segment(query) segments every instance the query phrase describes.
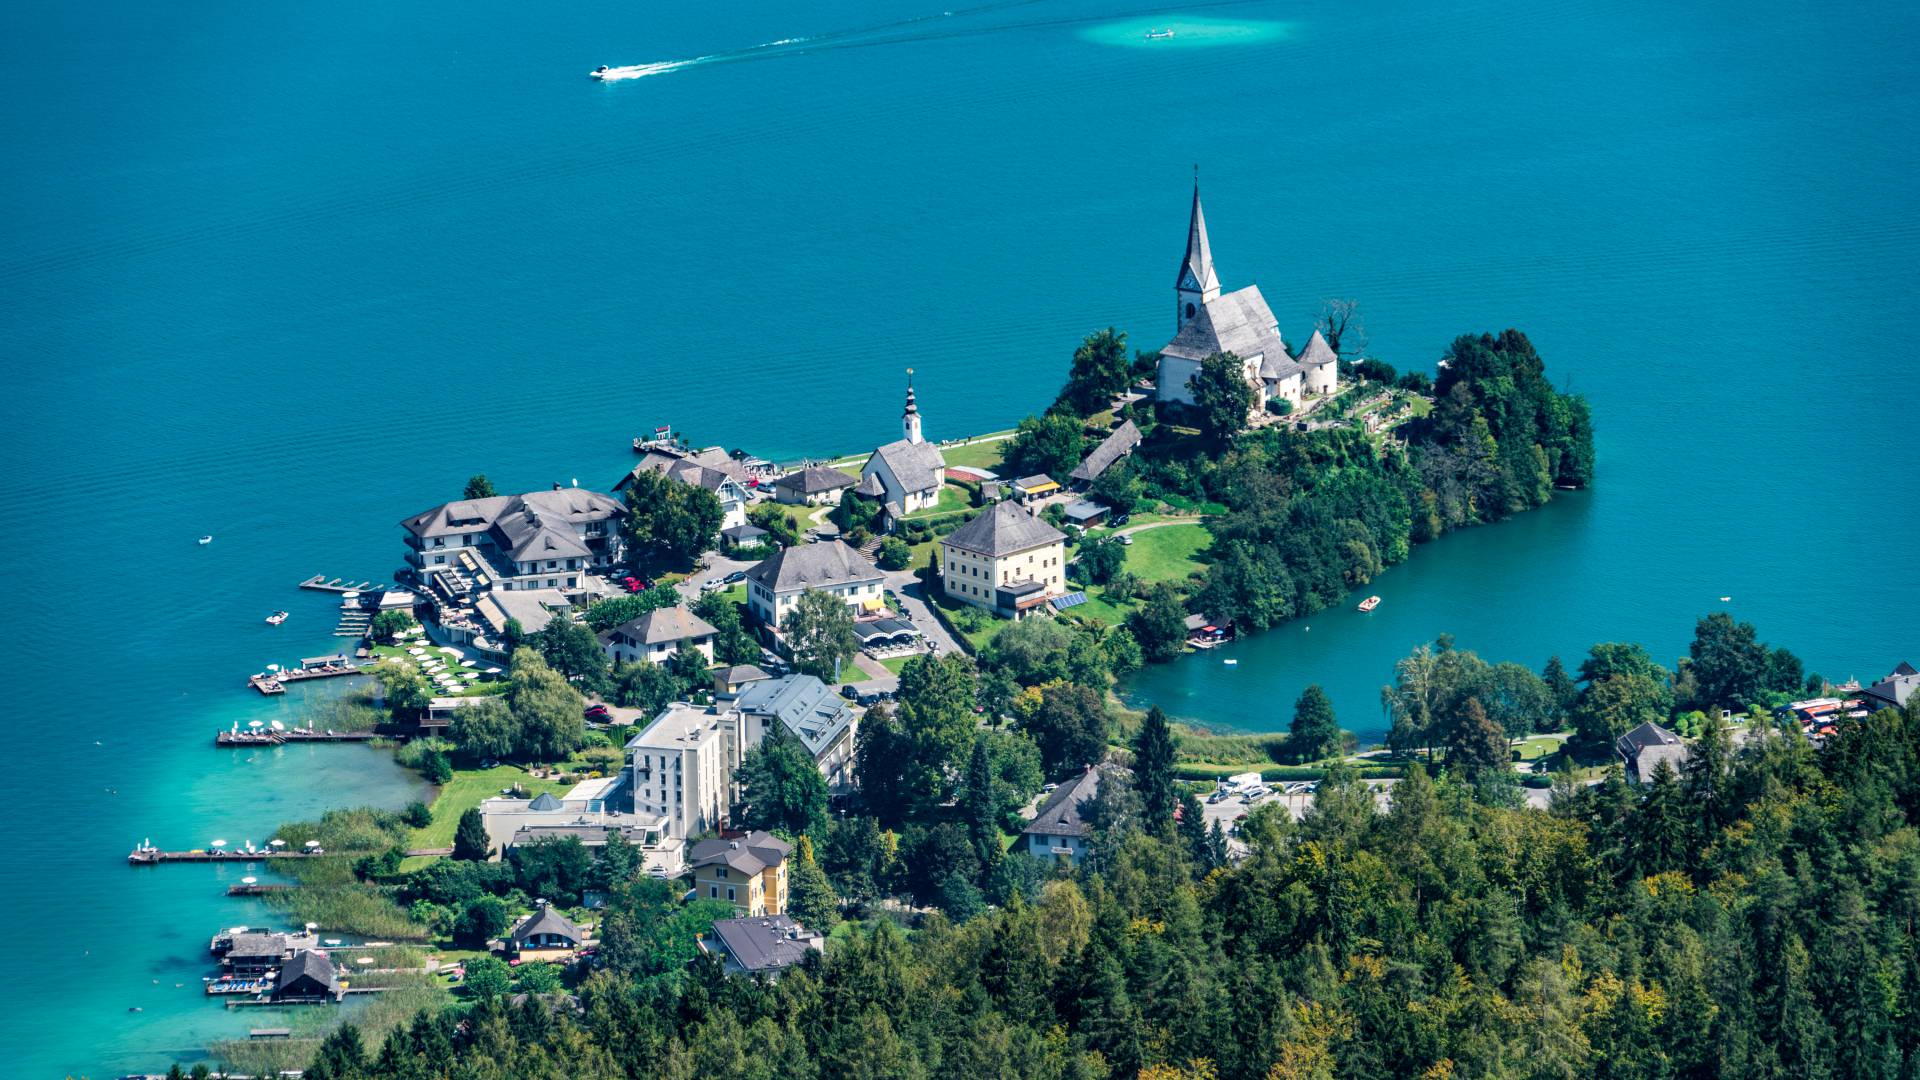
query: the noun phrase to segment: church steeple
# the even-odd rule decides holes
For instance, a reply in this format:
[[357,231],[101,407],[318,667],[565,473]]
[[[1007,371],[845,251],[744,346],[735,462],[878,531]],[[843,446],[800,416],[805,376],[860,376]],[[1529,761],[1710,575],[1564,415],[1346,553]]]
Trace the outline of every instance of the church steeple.
[[1185,253],[1181,261],[1176,282],[1177,299],[1176,314],[1176,332],[1184,327],[1200,308],[1219,296],[1220,288],[1213,264],[1201,200],[1196,166],[1188,239]]
[[917,409],[911,378],[913,369],[907,368],[908,376],[905,407],[902,419],[904,438],[909,443],[917,444],[923,442],[921,427],[921,418]]

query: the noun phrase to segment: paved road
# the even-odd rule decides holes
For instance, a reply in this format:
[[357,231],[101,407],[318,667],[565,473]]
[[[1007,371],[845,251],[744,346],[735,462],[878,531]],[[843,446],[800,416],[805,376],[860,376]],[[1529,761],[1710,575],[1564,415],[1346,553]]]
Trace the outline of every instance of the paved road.
[[696,572],[674,586],[689,603],[700,596],[700,585],[708,581],[720,579],[733,572],[746,570],[757,564],[757,560],[749,561],[730,559],[715,552],[705,556],[709,568]]
[[905,614],[911,619],[932,647],[942,654],[963,650],[930,609],[926,593],[926,587],[912,569],[896,571],[883,571],[886,587],[898,597]]

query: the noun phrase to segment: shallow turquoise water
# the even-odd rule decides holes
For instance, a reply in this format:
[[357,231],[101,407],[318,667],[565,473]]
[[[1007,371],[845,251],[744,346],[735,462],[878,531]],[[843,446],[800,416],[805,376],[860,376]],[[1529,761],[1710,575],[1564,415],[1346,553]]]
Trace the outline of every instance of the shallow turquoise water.
[[[246,837],[332,802],[404,802],[413,782],[366,750],[321,747],[250,763],[206,745],[215,728],[294,705],[253,700],[240,680],[263,664],[330,649],[331,603],[290,589],[310,573],[387,576],[400,561],[396,522],[485,469],[503,488],[614,480],[630,437],[659,423],[777,457],[862,447],[893,436],[902,367],[913,365],[930,436],[996,429],[1047,403],[1081,334],[1114,323],[1149,348],[1163,340],[1192,164],[1200,163],[1222,283],[1258,282],[1295,342],[1323,296],[1359,296],[1382,358],[1425,366],[1457,332],[1522,326],[1563,382],[1592,396],[1600,422],[1601,488],[1514,523],[1450,537],[1381,578],[1373,617],[1335,611],[1240,646],[1235,669],[1206,658],[1149,672],[1131,687],[1188,715],[1271,728],[1309,680],[1326,684],[1347,727],[1378,731],[1377,687],[1406,648],[1443,630],[1490,655],[1536,662],[1610,636],[1642,640],[1671,657],[1717,595],[1828,674],[1873,676],[1920,646],[1907,575],[1920,549],[1914,426],[1906,420],[1915,236],[1910,8],[1818,13],[1780,3],[1686,12],[1665,5],[1256,3],[1188,9],[1085,3],[1006,3],[948,14],[908,4],[624,6],[136,4],[22,0],[0,15],[0,354],[10,396],[0,495],[29,539],[4,565],[13,745],[0,771],[12,803],[0,880],[17,911],[56,917],[66,932],[12,956],[0,1029],[21,1076],[125,1072],[241,1024],[192,997],[206,936],[247,916],[208,867],[129,871],[124,851],[143,835],[172,846]],[[1284,24],[1272,40],[1164,50],[1087,41],[1099,26],[1204,20]],[[596,85],[588,68],[701,59],[656,76]]]

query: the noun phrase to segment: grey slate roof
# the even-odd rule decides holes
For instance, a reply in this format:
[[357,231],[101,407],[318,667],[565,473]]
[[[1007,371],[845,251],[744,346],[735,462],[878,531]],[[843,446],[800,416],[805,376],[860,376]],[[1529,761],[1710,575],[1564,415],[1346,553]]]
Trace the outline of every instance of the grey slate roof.
[[1317,367],[1337,362],[1337,356],[1322,336],[1317,328],[1312,334],[1296,360],[1304,368]]
[[1141,441],[1141,433],[1133,421],[1127,420],[1109,434],[1070,474],[1070,479],[1076,482],[1089,483],[1095,480],[1120,458],[1130,453]]
[[942,483],[945,466],[944,458],[936,445],[926,442],[912,443],[903,439],[881,446],[874,451],[872,457],[880,459],[905,491],[913,492],[936,488]]
[[1000,557],[1064,540],[1064,534],[1015,503],[1002,501],[987,509],[941,541],[945,545],[991,557]]
[[1032,822],[1023,831],[1023,835],[1085,836],[1090,828],[1081,817],[1079,804],[1097,794],[1102,772],[1101,767],[1092,767],[1075,780],[1059,785],[1042,805]]
[[292,988],[303,978],[310,978],[328,991],[332,991],[338,986],[334,967],[328,956],[312,950],[300,950],[282,964],[276,983],[275,994],[282,993]]
[[737,544],[743,544],[756,542],[768,535],[768,531],[752,524],[743,524],[721,530],[721,536]]
[[821,680],[811,675],[797,674],[753,683],[742,690],[733,706],[742,713],[776,717],[787,730],[800,740],[817,760],[855,720],[854,710]]
[[718,493],[725,484],[738,481],[730,471],[686,457],[680,457],[658,451],[651,451],[616,485],[615,490],[620,491],[630,486],[636,476],[644,472],[657,472],[669,478]]
[[529,803],[528,810],[533,811],[557,811],[563,809],[563,804],[551,792],[542,792]]
[[1190,271],[1199,289],[1204,290],[1219,288],[1211,256],[1210,247],[1198,185],[1196,178],[1190,216],[1189,239],[1177,273],[1176,288],[1183,288]]
[[576,487],[445,503],[403,520],[401,525],[417,536],[424,538],[481,531],[503,518],[528,513],[550,524],[577,525],[616,518],[626,513],[624,505],[609,496]]
[[1675,733],[1653,722],[1646,722],[1620,736],[1616,741],[1616,746],[1621,753],[1629,756],[1649,746],[1663,746],[1679,745],[1683,742]]
[[695,869],[705,866],[722,864],[746,874],[756,874],[769,867],[779,865],[792,851],[794,846],[768,832],[757,831],[737,840],[711,839],[695,844],[690,853],[689,865]]
[[529,508],[508,511],[492,526],[502,541],[499,545],[509,559],[516,562],[590,557],[591,553],[569,525],[552,523]]
[[779,915],[720,920],[713,922],[713,936],[737,964],[748,973],[777,971],[802,961],[820,939],[788,915]]
[[757,665],[743,664],[724,667],[715,670],[714,675],[717,680],[729,684],[735,684],[765,680],[772,677]]
[[856,478],[837,469],[816,466],[791,473],[776,480],[773,485],[806,494],[819,494],[845,487],[851,487],[859,482]]
[[547,934],[560,936],[576,945],[585,939],[583,933],[550,905],[543,905],[512,928],[508,936],[517,945],[539,934]]
[[1277,380],[1304,370],[1289,354],[1274,317],[1256,285],[1223,294],[1201,308],[1162,350],[1162,355],[1199,362],[1216,353],[1230,352],[1244,360],[1259,358],[1261,377],[1266,380]]
[[866,473],[855,490],[858,494],[878,498],[884,497],[886,488],[876,473]]
[[837,541],[823,541],[787,548],[764,560],[747,572],[747,579],[777,593],[810,588],[824,588],[884,580],[881,572],[855,550]]
[[714,635],[718,630],[682,605],[675,605],[671,607],[658,608],[620,625],[613,632],[643,644],[650,645]]
[[1882,707],[1904,707],[1920,687],[1920,674],[1909,664],[1903,661],[1886,678],[1869,686],[1861,693],[1874,700],[1872,704]]

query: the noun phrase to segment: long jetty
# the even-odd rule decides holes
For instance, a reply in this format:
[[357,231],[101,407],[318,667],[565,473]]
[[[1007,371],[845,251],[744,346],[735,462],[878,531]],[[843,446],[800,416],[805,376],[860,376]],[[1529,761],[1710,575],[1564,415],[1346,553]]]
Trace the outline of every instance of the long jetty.
[[287,743],[310,742],[362,742],[374,740],[379,737],[374,731],[349,732],[317,731],[300,729],[278,731],[223,731],[216,733],[215,746],[226,747],[269,746]]
[[343,578],[328,578],[324,575],[317,574],[299,583],[298,588],[335,593],[382,591],[389,588],[389,584],[366,581],[355,583]]
[[[234,851],[195,849],[186,851],[170,851],[148,846],[134,848],[126,858],[130,865],[139,866],[178,862],[219,863],[246,863],[261,860],[299,860],[323,857],[328,853],[322,848],[292,851]],[[409,857],[446,856],[451,854],[452,847],[408,849],[404,854]]]

